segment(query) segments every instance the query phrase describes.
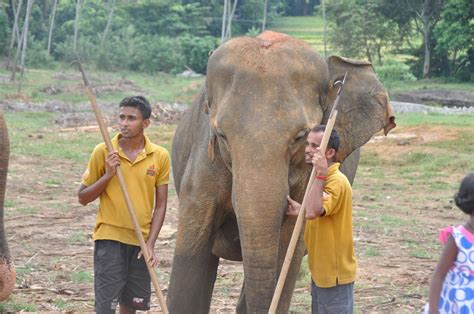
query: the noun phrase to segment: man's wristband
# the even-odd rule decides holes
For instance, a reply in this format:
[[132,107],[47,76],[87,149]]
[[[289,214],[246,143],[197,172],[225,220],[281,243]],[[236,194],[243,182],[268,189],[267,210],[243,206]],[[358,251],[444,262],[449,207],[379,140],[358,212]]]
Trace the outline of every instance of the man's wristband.
[[318,175],[314,178],[321,180],[327,180],[327,176]]

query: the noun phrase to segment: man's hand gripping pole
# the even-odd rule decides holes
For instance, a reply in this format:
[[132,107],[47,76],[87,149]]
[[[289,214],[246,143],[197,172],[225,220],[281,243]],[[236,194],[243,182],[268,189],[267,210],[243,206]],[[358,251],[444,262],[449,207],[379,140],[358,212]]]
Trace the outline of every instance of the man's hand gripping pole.
[[[135,232],[140,244],[141,251],[145,260],[151,279],[163,313],[168,314],[168,309],[164,298],[155,272],[149,261],[150,256],[146,246],[144,238],[141,232],[141,229],[137,219],[133,205],[127,189],[123,175],[119,166],[117,167],[116,172],[123,195],[129,211],[129,213],[133,223]],[[80,61],[78,56],[77,60],[72,63],[77,63],[83,79],[86,88],[85,91],[89,99],[101,132],[104,141],[109,152],[113,152],[114,150],[105,124],[99,107],[98,106],[96,97]]]
[[[308,184],[306,188],[303,200],[289,244],[275,290],[269,311],[269,313],[274,314],[276,311],[278,304],[284,285],[297,243],[299,237],[301,232],[304,221],[307,197],[315,179],[315,168],[313,167]],[[338,86],[337,96],[329,117],[321,143],[320,149],[321,153],[326,151],[327,145],[335,123],[337,115],[337,106],[339,102],[341,92],[347,76],[347,71],[342,80],[339,80],[334,83],[334,86]]]

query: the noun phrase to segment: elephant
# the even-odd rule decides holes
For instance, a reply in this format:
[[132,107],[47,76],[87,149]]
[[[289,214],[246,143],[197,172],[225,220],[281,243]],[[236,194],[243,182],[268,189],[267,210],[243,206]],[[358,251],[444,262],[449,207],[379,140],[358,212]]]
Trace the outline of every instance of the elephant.
[[[348,74],[341,94],[335,127],[341,138],[341,146],[335,158],[342,162],[347,158],[350,162],[346,170],[353,181],[359,158],[359,148],[377,132],[384,129],[386,133],[395,126],[395,118],[386,92],[376,76],[370,63],[333,56],[325,60],[305,42],[281,33],[266,31],[256,37],[238,37],[227,41],[213,51],[208,60],[206,81],[194,104],[181,120],[175,132],[172,148],[172,162],[174,181],[179,200],[178,226],[167,300],[170,313],[208,313],[220,258],[243,262],[244,280],[236,311],[240,313],[267,313],[296,219],[285,214],[287,207],[287,195],[298,201],[302,200],[311,169],[304,161],[306,138],[312,127],[327,121],[337,93],[333,83]],[[287,313],[305,249],[301,234],[300,236],[276,312]]]
[[11,293],[15,285],[16,273],[12,261],[6,237],[4,225],[4,207],[6,184],[10,149],[9,142],[8,132],[3,113],[0,110],[0,301],[5,300]]

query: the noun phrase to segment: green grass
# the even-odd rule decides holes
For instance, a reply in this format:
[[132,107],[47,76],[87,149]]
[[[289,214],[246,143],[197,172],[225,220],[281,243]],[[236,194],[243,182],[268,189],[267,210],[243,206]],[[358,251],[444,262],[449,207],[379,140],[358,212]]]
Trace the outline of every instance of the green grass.
[[69,244],[78,244],[85,243],[87,240],[87,234],[82,231],[78,231],[80,232],[76,232],[71,235],[68,240]]
[[39,210],[38,208],[30,207],[25,207],[23,208],[18,208],[17,211],[22,214],[36,214],[40,211]]
[[470,82],[463,83],[461,82],[449,82],[441,78],[435,79],[427,79],[415,81],[396,82],[392,82],[390,89],[391,92],[409,91],[425,89],[434,89],[457,90],[466,91],[470,92],[474,92],[474,83]]
[[367,246],[362,254],[363,256],[368,257],[373,257],[380,256],[381,254],[377,247],[373,246]]
[[[108,86],[116,84],[122,80],[127,80],[132,82],[135,86],[137,90],[131,91],[118,87],[111,91],[98,93],[98,102],[119,102],[122,98],[131,94],[146,94],[149,100],[153,103],[158,101],[167,102],[173,102],[190,103],[204,81],[204,77],[192,78],[188,78],[162,73],[151,75],[133,72],[103,72],[90,70],[88,73],[89,78],[93,87],[97,88],[106,85]],[[89,102],[84,92],[82,80],[79,72],[62,64],[62,68],[52,70],[40,69],[26,69],[21,96],[35,102],[58,101],[69,103],[80,103]],[[4,81],[0,86],[0,95],[1,99],[13,99],[18,98],[17,91],[18,82]],[[43,91],[52,86],[64,92],[52,95]],[[0,69],[0,76],[9,76],[10,73],[4,69]],[[61,73],[62,77],[58,78],[57,73]]]
[[[460,129],[458,129],[456,133],[457,139],[455,140],[445,140],[441,141],[429,142],[422,145],[430,147],[435,147],[441,149],[448,150],[456,153],[457,154],[474,154],[474,137],[471,131]],[[470,116],[471,120],[474,120],[474,116]],[[469,119],[466,119],[466,123],[469,120]]]
[[55,299],[54,301],[53,299],[53,304],[57,309],[62,310],[68,310],[72,308],[72,305],[66,301],[62,299]]
[[72,281],[76,283],[89,283],[93,282],[93,277],[91,273],[87,271],[79,271],[72,273],[71,276]]
[[[317,51],[322,54],[324,51],[324,26],[322,17],[318,16],[305,16],[301,17],[276,17],[272,24],[268,28],[268,29],[284,33],[305,41],[313,47]],[[328,42],[327,47],[329,56],[332,53]]]
[[309,272],[308,265],[308,257],[306,254],[303,258],[295,287],[298,288],[306,287],[310,284],[311,280],[311,273]]
[[435,113],[430,113],[426,114],[420,113],[398,113],[396,119],[398,126],[418,126],[422,125],[433,126],[449,126],[456,129],[464,127],[474,127],[474,122],[473,115],[446,115]]
[[430,259],[431,257],[431,255],[427,252],[426,251],[424,247],[414,247],[410,249],[409,254],[410,257],[413,257],[421,259]]
[[62,181],[61,180],[49,178],[50,179],[47,179],[43,182],[50,186],[57,186],[62,184]]
[[36,305],[32,304],[24,303],[20,301],[15,300],[12,296],[10,298],[0,303],[0,312],[2,313],[23,312],[35,312],[38,310],[37,309]]
[[[42,112],[38,113],[26,112],[19,112],[11,113],[7,112],[5,115],[9,129],[10,142],[12,155],[19,155],[35,157],[40,157],[44,159],[51,160],[63,159],[83,163],[87,162],[91,152],[98,143],[103,142],[101,135],[97,132],[85,132],[81,133],[65,132],[60,132],[59,127],[54,125],[54,120],[57,114]],[[171,125],[153,125],[145,131],[153,141],[171,151],[171,141],[174,134],[175,126]],[[55,179],[48,179],[45,183],[49,185],[60,185],[62,181]],[[34,135],[41,134],[41,139]],[[111,137],[115,134],[111,132]]]
[[407,221],[398,217],[394,216],[392,216],[382,215],[381,218],[382,223],[386,226],[389,227],[401,227],[407,224]]
[[436,151],[429,152],[419,151],[409,152],[398,156],[390,163],[397,168],[397,173],[410,182],[425,182],[425,187],[429,187],[430,191],[436,191],[445,189],[449,185],[443,176],[440,176],[440,171],[447,172],[448,175],[462,169],[474,169],[474,160],[472,157],[474,153],[474,141],[470,131],[463,130],[456,134],[460,137],[450,140],[434,141],[426,143],[420,144],[420,148],[426,147],[436,149]]
[[15,268],[16,274],[16,280],[19,284],[20,283],[33,272],[33,269],[29,266],[18,266]]

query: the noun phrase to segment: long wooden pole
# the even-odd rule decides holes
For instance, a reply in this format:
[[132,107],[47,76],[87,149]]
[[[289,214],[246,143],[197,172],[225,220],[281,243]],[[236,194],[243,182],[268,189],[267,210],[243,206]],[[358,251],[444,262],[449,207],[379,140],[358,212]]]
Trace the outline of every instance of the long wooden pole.
[[[316,169],[313,167],[308,184],[306,188],[303,200],[289,244],[284,261],[277,283],[269,311],[269,313],[274,314],[276,311],[278,304],[286,279],[288,272],[302,228],[304,220],[307,200],[311,188],[315,179],[315,175]],[[335,85],[339,85],[336,99],[326,126],[320,146],[320,151],[325,153],[327,145],[335,123],[337,115],[337,107],[340,97],[340,93],[344,84],[347,75],[347,71],[342,81],[335,82]]]
[[[149,261],[149,255],[143,235],[135,213],[135,210],[131,201],[121,169],[117,166],[116,173],[119,181],[120,187],[127,205],[134,227],[135,232],[140,244],[141,250],[144,258],[157,296],[163,313],[168,314],[168,309],[164,298],[155,272]],[[78,57],[77,61],[86,89],[85,91],[90,101],[104,141],[109,152],[114,151],[107,129],[100,110],[97,104],[97,100],[94,91],[90,85],[85,72]]]

